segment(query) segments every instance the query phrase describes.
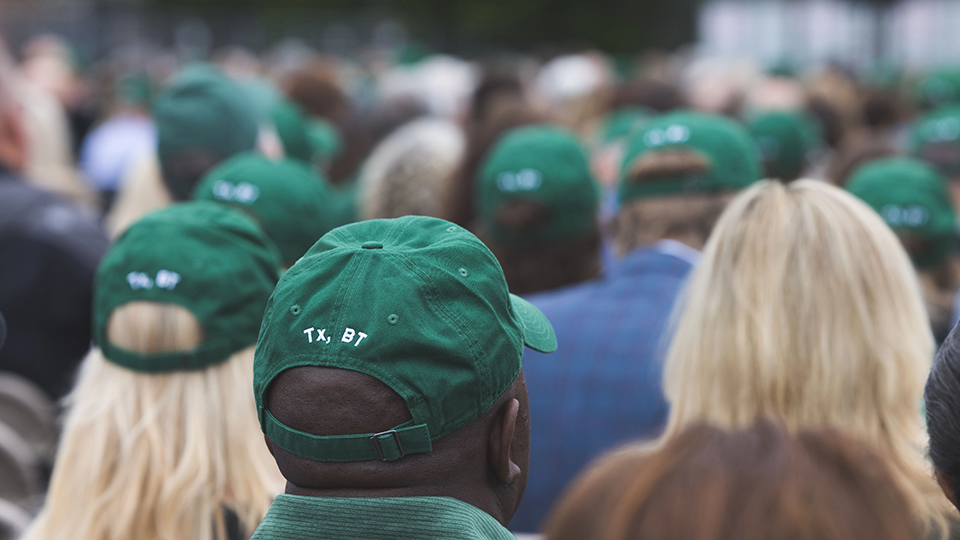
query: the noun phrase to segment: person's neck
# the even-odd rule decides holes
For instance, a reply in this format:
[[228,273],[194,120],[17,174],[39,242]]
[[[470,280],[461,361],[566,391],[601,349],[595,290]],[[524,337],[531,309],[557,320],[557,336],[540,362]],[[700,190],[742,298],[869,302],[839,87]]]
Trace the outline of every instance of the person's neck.
[[287,481],[285,493],[291,495],[318,497],[365,498],[427,497],[450,497],[471,505],[487,513],[506,527],[516,509],[504,509],[501,499],[497,496],[493,490],[480,487],[459,487],[455,485],[442,485],[414,486],[379,488],[304,488]]

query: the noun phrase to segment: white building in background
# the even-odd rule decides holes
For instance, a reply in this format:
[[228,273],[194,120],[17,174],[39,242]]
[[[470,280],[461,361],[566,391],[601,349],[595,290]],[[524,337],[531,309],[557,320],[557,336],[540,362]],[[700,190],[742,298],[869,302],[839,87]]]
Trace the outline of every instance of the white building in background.
[[767,65],[789,62],[800,64],[818,63],[835,60],[854,66],[867,67],[879,61],[916,69],[946,64],[960,64],[960,0],[906,0],[884,9],[859,3],[832,0],[770,1],[742,0],[713,0],[704,4],[699,16],[699,48],[702,53],[713,56],[752,57]]

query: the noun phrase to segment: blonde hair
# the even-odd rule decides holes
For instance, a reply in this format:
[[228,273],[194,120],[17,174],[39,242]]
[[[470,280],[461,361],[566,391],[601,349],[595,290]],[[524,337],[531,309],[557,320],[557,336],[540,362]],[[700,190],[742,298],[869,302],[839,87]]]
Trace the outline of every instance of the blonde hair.
[[394,218],[409,215],[439,216],[447,194],[449,178],[453,175],[466,150],[466,140],[461,128],[449,121],[430,118],[413,121],[399,128],[376,147],[367,160],[359,176],[359,212],[362,219]]
[[[97,348],[82,363],[76,388],[67,399],[68,412],[45,507],[23,539],[27,540],[222,540],[226,538],[224,510],[235,512],[242,529],[248,537],[260,522],[275,495],[282,490],[283,480],[260,434],[252,393],[253,346],[235,354],[225,362],[200,371],[148,374],[134,372],[108,362]],[[144,353],[188,349],[202,339],[200,325],[190,312],[178,306],[139,302],[120,306],[111,317],[107,336],[117,346]]]
[[924,456],[920,406],[924,382],[934,353],[934,343],[915,272],[896,236],[872,210],[849,194],[822,182],[804,180],[785,186],[776,182],[761,182],[735,199],[720,219],[693,274],[666,361],[663,388],[672,407],[662,442],[678,434],[685,426],[702,421],[728,428],[745,428],[764,415],[774,415],[793,431],[832,425],[868,442],[887,459],[919,522],[945,533],[949,505],[937,486]]
[[131,225],[145,215],[153,211],[173,204],[173,199],[163,182],[158,158],[154,151],[141,155],[130,164],[125,172],[114,205],[105,218],[105,227],[111,237],[117,237],[121,234]]

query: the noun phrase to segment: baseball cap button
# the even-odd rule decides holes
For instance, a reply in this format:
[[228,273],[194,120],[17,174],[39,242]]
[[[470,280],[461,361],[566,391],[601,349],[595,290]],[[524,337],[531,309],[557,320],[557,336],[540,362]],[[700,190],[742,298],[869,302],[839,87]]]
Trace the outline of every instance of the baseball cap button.
[[382,249],[384,245],[380,242],[372,241],[367,241],[367,242],[362,243],[361,248],[366,249]]

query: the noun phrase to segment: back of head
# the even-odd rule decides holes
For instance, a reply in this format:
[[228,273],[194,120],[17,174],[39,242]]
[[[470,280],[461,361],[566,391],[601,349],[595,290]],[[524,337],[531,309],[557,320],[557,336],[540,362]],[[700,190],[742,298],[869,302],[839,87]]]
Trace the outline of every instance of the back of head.
[[489,114],[483,121],[471,127],[467,134],[467,148],[458,169],[452,177],[448,199],[444,213],[445,218],[459,225],[469,228],[473,227],[477,218],[475,211],[476,180],[482,165],[492,148],[504,133],[512,129],[543,122],[542,116],[522,101],[511,101],[493,113]]
[[930,110],[960,102],[960,70],[952,68],[943,68],[933,70],[922,77],[917,83],[915,91],[917,103],[922,110]]
[[923,162],[912,158],[889,158],[869,162],[856,170],[846,185],[847,190],[865,202],[879,214],[891,229],[899,234],[909,255],[918,269],[926,269],[940,264],[950,255],[956,236],[956,215],[945,180],[937,171]]
[[46,505],[27,537],[36,539],[97,538],[226,538],[226,512],[233,512],[247,533],[257,525],[279,487],[279,476],[264,447],[250,442],[257,439],[256,412],[248,390],[252,383],[253,346],[257,336],[257,320],[277,279],[278,258],[255,224],[237,212],[209,202],[179,204],[148,216],[123,233],[98,269],[94,298],[94,335],[97,346],[82,364],[77,385],[69,398],[67,416]]
[[195,64],[182,71],[168,88],[162,91],[155,101],[153,112],[157,126],[158,152],[164,182],[175,200],[187,200],[202,175],[221,161],[243,151],[254,150],[258,135],[257,114],[255,107],[241,87],[213,67]]
[[652,455],[630,448],[604,458],[575,483],[546,526],[546,540],[675,540],[758,540],[772,538],[787,540],[904,540],[921,538],[918,527],[882,458],[837,431],[805,431],[794,437],[771,422],[763,422],[743,431],[725,432],[702,424],[688,428]]
[[262,427],[283,474],[289,479],[288,493],[321,497],[449,496],[468,502],[506,523],[514,512],[525,483],[528,440],[525,387],[520,364],[524,344],[546,353],[556,349],[556,339],[545,317],[530,304],[509,294],[497,261],[476,237],[461,228],[435,218],[412,216],[397,219],[364,221],[330,231],[282,277],[265,312],[255,361],[254,388]]
[[621,169],[618,196],[621,207],[615,222],[615,240],[619,254],[667,238],[680,241],[698,249],[705,243],[716,221],[732,194],[760,179],[760,160],[749,134],[745,128],[734,121],[720,116],[689,111],[680,111],[653,118],[629,137]]
[[801,177],[823,145],[818,124],[804,113],[789,111],[773,111],[755,115],[749,120],[748,127],[762,158],[764,167],[764,177],[789,182]]
[[599,188],[592,174],[586,153],[577,136],[561,128],[540,125],[518,128],[507,132],[494,146],[480,168],[476,183],[475,202],[480,234],[500,261],[512,290],[519,294],[541,291],[590,279],[599,272],[599,241],[598,222]]
[[926,305],[937,342],[945,338],[953,324],[952,315],[956,292],[960,285],[960,261],[954,252],[957,236],[955,211],[946,180],[934,169],[925,163],[914,158],[888,158],[867,163],[854,173],[847,184],[847,189],[870,205],[897,234],[918,271]]
[[916,438],[920,428],[916,409],[934,346],[914,270],[896,237],[875,212],[854,197],[825,183],[803,180],[786,186],[772,182],[760,183],[734,200],[721,218],[692,277],[666,363],[664,387],[671,407],[666,439],[690,423],[705,421],[728,427],[744,427],[764,415],[773,415],[793,430],[834,424],[872,443],[891,458],[897,478],[920,518],[937,519],[943,504],[930,482]]
[[360,215],[362,219],[398,218],[407,215],[441,216],[449,189],[449,181],[465,152],[466,142],[463,132],[456,124],[445,120],[429,118],[415,120],[393,132],[372,151],[359,175],[359,196]]
[[950,179],[960,176],[960,105],[953,104],[943,106],[928,113],[915,121],[913,128],[909,146],[913,155],[933,165],[942,173]]
[[339,82],[336,66],[328,61],[320,60],[312,63],[289,75],[283,85],[286,94],[291,100],[299,105],[310,116],[327,119],[337,125],[342,125],[349,111],[349,102]]
[[265,233],[277,246],[284,266],[290,267],[324,234],[334,227],[335,202],[325,180],[304,163],[293,159],[272,160],[253,152],[245,152],[226,160],[204,176],[193,192],[194,199],[219,202],[240,209],[257,221]]
[[933,464],[939,482],[945,494],[956,507],[960,498],[958,494],[960,490],[960,334],[955,328],[946,339],[935,359],[925,387],[924,400],[926,415],[927,431],[929,435],[929,457]]

